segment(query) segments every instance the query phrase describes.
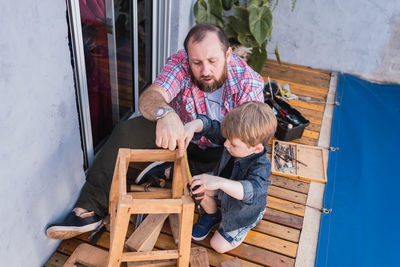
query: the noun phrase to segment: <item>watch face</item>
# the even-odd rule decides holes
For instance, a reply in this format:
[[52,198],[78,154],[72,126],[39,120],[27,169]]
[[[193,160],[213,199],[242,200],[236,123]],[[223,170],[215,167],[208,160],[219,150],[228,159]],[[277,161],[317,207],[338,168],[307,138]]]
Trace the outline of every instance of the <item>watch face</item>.
[[154,113],[155,120],[156,118],[157,120],[162,118],[168,113],[173,111],[174,110],[170,107],[159,107]]
[[162,107],[160,109],[159,107],[156,111],[156,114],[155,114],[157,117],[162,116],[165,111]]

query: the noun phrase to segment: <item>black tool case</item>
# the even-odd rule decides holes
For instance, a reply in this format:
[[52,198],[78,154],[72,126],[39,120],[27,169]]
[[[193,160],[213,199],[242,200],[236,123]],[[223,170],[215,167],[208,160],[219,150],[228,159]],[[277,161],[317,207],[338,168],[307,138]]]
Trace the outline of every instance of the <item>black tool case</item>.
[[[283,123],[279,113],[276,116],[278,120],[277,130],[276,131],[275,136],[278,140],[285,141],[290,141],[296,139],[301,138],[304,131],[305,127],[309,125],[310,122],[302,116],[300,112],[293,108],[286,102],[280,98],[274,97],[274,101],[283,109],[290,115],[294,115],[300,123],[299,125],[294,125],[290,128],[287,123]],[[268,93],[265,97],[265,101],[272,109],[273,105],[271,97]]]

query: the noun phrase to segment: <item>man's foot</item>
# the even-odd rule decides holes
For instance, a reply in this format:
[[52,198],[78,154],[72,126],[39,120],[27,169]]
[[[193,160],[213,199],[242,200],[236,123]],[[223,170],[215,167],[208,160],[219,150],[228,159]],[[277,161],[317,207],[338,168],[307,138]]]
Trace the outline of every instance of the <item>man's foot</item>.
[[48,227],[46,231],[47,237],[54,239],[60,239],[62,240],[71,238],[83,233],[96,229],[102,222],[102,218],[93,212],[89,212],[81,213],[80,216],[77,216],[74,211],[71,211],[62,222],[53,224]]
[[200,241],[206,238],[207,236],[215,225],[217,225],[220,221],[220,213],[218,212],[214,214],[209,214],[205,213],[198,219],[197,223],[193,225],[192,235],[192,239],[196,241]]
[[148,181],[151,176],[153,175],[159,178],[159,179],[163,179],[166,180],[168,175],[168,180],[171,176],[172,172],[170,172],[170,174],[166,173],[167,169],[173,166],[173,162],[169,162],[157,161],[159,162],[154,162],[152,163],[143,170],[138,176],[135,181],[136,184],[142,184]]

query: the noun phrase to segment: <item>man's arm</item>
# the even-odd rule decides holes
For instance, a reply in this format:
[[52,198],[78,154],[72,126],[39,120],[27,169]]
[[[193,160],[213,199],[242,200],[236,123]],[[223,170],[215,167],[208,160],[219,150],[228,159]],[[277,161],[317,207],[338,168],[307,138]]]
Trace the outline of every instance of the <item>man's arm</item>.
[[[174,112],[169,112],[166,116],[162,118],[157,121],[156,132],[156,144],[158,147],[167,148],[173,151],[178,145],[179,155],[183,156],[185,146],[184,145],[184,131],[183,124],[178,115]],[[168,106],[169,99],[167,93],[161,86],[153,84],[143,92],[139,99],[139,108],[143,116],[148,120],[155,121],[154,112],[160,107],[164,106]]]
[[169,101],[168,100],[168,96],[166,92],[161,86],[154,84],[153,84],[147,88],[141,95],[139,99],[139,109],[143,116],[147,119],[153,121],[155,121],[154,112],[160,107],[164,106],[168,106]]

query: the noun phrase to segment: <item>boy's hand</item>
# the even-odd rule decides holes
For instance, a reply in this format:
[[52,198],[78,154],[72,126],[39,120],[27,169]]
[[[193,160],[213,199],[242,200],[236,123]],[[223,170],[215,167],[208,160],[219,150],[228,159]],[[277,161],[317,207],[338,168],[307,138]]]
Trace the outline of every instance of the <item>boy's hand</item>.
[[196,119],[184,125],[184,137],[185,149],[187,148],[194,135],[194,133],[199,132],[203,130],[203,124],[202,120],[198,119]]
[[[216,190],[221,188],[221,184],[225,178],[220,177],[207,174],[201,174],[199,175],[193,176],[190,183],[194,194],[200,193],[206,191],[212,190]],[[197,186],[196,190],[193,189]]]
[[[191,182],[190,182],[193,194],[197,194],[206,191],[217,190],[219,189],[223,191],[227,194],[236,199],[242,200],[244,196],[244,189],[242,185],[239,181],[235,181],[221,177],[207,174],[202,174],[192,177]],[[197,186],[200,186],[195,190],[193,189]]]

